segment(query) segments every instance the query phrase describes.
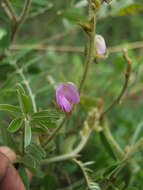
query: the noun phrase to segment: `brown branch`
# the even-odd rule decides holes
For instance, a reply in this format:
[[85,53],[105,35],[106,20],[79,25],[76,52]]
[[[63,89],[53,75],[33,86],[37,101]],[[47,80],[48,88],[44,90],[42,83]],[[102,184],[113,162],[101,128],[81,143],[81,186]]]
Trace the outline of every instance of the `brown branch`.
[[71,28],[70,29],[60,33],[56,34],[52,36],[47,39],[41,40],[39,44],[40,45],[42,45],[43,43],[43,45],[48,43],[51,42],[61,40],[61,38],[65,37],[67,35],[72,33],[72,35],[74,31],[75,32],[76,31],[78,27],[76,26],[75,26]]
[[75,46],[77,47],[71,46],[59,46],[49,45],[45,46],[41,45],[34,44],[36,45],[23,45],[15,44],[11,46],[11,49],[15,50],[19,50],[25,48],[27,49],[28,48],[36,50],[47,51],[47,50],[52,51],[67,52],[79,52],[83,53],[84,52],[84,48],[83,47],[79,47]]
[[124,50],[123,54],[123,58],[124,58],[127,64],[127,67],[125,75],[125,81],[122,89],[119,95],[118,96],[106,110],[101,113],[100,119],[102,119],[107,112],[112,109],[115,104],[119,103],[126,90],[128,86],[130,76],[131,70],[131,65],[132,61],[131,60],[128,56],[127,50]]
[[25,3],[23,10],[23,11],[18,19],[16,23],[15,22],[12,28],[11,42],[12,41],[13,41],[18,29],[20,25],[24,20],[29,10],[31,4],[31,0],[26,0]]
[[17,21],[17,17],[15,12],[11,4],[8,0],[4,0],[4,3],[3,1],[2,6],[10,18],[11,19],[12,19],[15,24]]
[[2,7],[3,7],[10,18],[10,20],[11,18],[13,22],[12,29],[11,40],[12,42],[18,29],[20,25],[24,20],[29,10],[31,2],[31,0],[25,0],[25,4],[22,12],[19,18],[17,18],[16,14],[10,2],[8,1],[10,0],[4,0],[3,4],[2,2]]
[[[84,48],[80,46],[64,46],[48,45],[44,45],[40,43],[33,45],[25,45],[15,44],[11,46],[11,49],[15,50],[19,50],[25,48],[30,48],[35,50],[39,50],[43,51],[48,50],[52,51],[67,52],[77,52],[81,53],[84,52]],[[136,41],[138,42],[133,42],[126,44],[114,46],[113,47],[109,47],[106,49],[110,52],[108,53],[114,53],[118,52],[123,51],[124,48],[129,49],[135,49],[142,48],[143,46],[143,41]]]

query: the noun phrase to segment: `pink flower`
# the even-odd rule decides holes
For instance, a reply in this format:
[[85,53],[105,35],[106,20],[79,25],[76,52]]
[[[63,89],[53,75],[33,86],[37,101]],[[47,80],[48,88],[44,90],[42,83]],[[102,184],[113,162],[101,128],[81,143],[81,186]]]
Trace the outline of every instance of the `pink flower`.
[[71,104],[76,104],[80,101],[80,97],[77,89],[75,85],[71,82],[62,82],[64,83],[60,83],[56,88],[56,99],[57,103],[62,111],[66,112],[70,112],[71,108]]
[[95,38],[95,44],[97,51],[97,52],[99,55],[103,55],[106,51],[106,44],[104,38],[100,35],[96,35]]

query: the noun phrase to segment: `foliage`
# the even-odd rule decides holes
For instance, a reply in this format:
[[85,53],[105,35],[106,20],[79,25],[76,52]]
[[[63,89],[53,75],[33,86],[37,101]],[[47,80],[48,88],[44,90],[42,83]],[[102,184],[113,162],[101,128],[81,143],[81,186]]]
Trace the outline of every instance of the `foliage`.
[[[85,189],[97,190],[102,189],[115,190],[113,189],[123,190],[142,189],[143,168],[142,159],[142,134],[143,130],[142,123],[143,106],[142,99],[142,84],[143,80],[142,71],[143,36],[142,17],[143,4],[142,0],[113,0],[109,2],[108,0],[76,0],[67,1],[45,0],[1,0],[0,15],[0,89],[1,93],[0,100],[0,145],[6,145],[12,148],[18,156],[18,160],[19,166],[18,171],[27,189],[36,190],[62,190],[71,189],[76,190]],[[56,104],[55,91],[56,84],[67,81],[71,81],[79,87],[80,97],[80,103],[73,108],[70,114],[63,113]],[[103,56],[99,56],[93,43],[95,33],[103,35],[107,45],[107,55]],[[29,188],[28,179],[24,168],[28,168],[33,174],[33,178]],[[104,111],[116,99],[115,103],[105,114]],[[123,92],[120,98],[116,100],[123,88]],[[11,5],[12,11],[8,8],[7,1]],[[131,62],[132,72],[128,69]],[[129,52],[125,51],[123,57],[123,51],[125,47]],[[96,14],[96,21],[93,19]]]

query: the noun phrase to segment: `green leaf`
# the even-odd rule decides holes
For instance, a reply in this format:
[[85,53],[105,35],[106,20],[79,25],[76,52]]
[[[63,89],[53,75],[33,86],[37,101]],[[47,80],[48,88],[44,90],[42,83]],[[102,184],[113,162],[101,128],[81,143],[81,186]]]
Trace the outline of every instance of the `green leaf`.
[[33,64],[37,62],[41,59],[41,56],[37,56],[39,57],[35,57],[24,64],[22,68],[25,69]]
[[5,59],[4,58],[2,62],[5,63],[9,62],[13,60],[18,60],[25,56],[25,55],[31,51],[31,49],[24,49],[15,54],[7,57]]
[[[1,32],[0,47],[0,51],[1,49],[0,53],[3,53],[4,50],[9,47],[11,40],[10,39],[11,33],[11,29],[9,25],[7,29],[2,29],[1,28]],[[3,31],[5,30],[5,32]]]
[[118,188],[119,190],[123,190],[125,185],[125,184],[124,180],[119,186]]
[[0,86],[0,90],[1,92],[6,91],[9,87],[9,89],[15,86],[16,83],[21,80],[18,74],[17,76],[15,73],[11,73],[13,74],[9,75],[5,82]]
[[[42,119],[44,118],[34,118],[36,119],[32,119],[31,122],[30,120],[31,124],[35,124],[41,126],[42,128],[43,125],[48,128],[55,128],[56,126],[56,122],[54,121],[46,121]],[[44,127],[43,126],[43,128],[44,128]]]
[[0,111],[7,111],[12,112],[21,113],[21,111],[20,107],[11,105],[9,104],[0,104]]
[[41,134],[41,133],[44,134],[49,134],[49,130],[48,127],[43,124],[39,122],[36,127],[35,123],[33,128],[32,126],[32,132],[38,133]]
[[100,133],[100,138],[102,143],[105,148],[105,149],[114,160],[117,160],[115,155],[112,149],[112,148],[108,142],[103,132]]
[[29,154],[34,158],[36,165],[38,164],[39,165],[42,160],[42,158],[36,150],[35,152],[35,148],[34,150],[31,146],[28,146],[26,150],[28,154]]
[[38,145],[32,143],[32,144],[29,145],[26,149],[27,154],[32,156],[34,159],[36,163],[36,164],[40,164],[40,163],[43,159],[44,157],[45,159],[46,153],[42,147]]
[[17,131],[21,126],[23,121],[22,122],[22,118],[17,118],[13,120],[12,121],[9,126],[8,129],[9,132],[13,132],[12,133]]
[[28,178],[26,171],[26,170],[22,164],[21,164],[18,169],[18,172],[25,186],[26,190],[30,190]]
[[36,163],[35,159],[30,155],[29,154],[25,155],[22,159],[22,163],[27,167],[35,168],[36,167]]
[[135,187],[129,187],[127,188],[125,189],[127,190],[139,190]]
[[24,146],[25,148],[30,144],[31,140],[31,125],[30,127],[29,122],[26,118],[25,121],[25,126],[24,139]]
[[26,114],[32,111],[32,104],[30,98],[26,95],[24,90],[22,86],[20,85],[18,85],[17,88],[18,88],[17,93],[18,91],[18,96],[21,108],[25,114]]
[[48,2],[45,0],[33,0],[33,3],[43,6],[46,6]]
[[36,95],[42,93],[49,91],[51,88],[51,86],[46,84],[46,86],[44,86],[36,90]]
[[114,173],[115,172],[120,168],[120,166],[117,162],[117,164],[113,164],[113,165],[108,167],[105,171],[103,175],[105,178],[109,179]]
[[59,113],[57,111],[50,109],[48,110],[44,110],[37,112],[32,115],[32,117],[41,117],[39,116],[43,117],[41,116],[53,117],[58,119],[59,117]]
[[42,178],[45,176],[45,173],[41,170],[38,168],[34,168],[28,167],[28,168],[35,177]]
[[31,101],[29,97],[25,95],[21,95],[22,105],[24,113],[28,113],[32,111],[32,105]]
[[78,22],[84,20],[86,20],[86,17],[84,13],[83,15],[82,9],[78,8],[69,8],[71,9],[67,9],[66,11],[61,12],[61,15],[65,18],[72,22]]
[[100,100],[99,98],[92,97],[85,95],[81,95],[80,100],[80,105],[84,107],[83,108],[86,110],[89,110],[94,107],[96,107]]
[[130,14],[134,14],[138,13],[138,12],[143,10],[143,4],[138,3],[135,3],[131,4],[118,11],[119,14],[122,15]]
[[40,156],[40,157],[45,158],[46,157],[46,153],[44,149],[40,146],[32,143],[32,144],[29,145],[29,149],[30,147],[34,150],[33,151],[37,152]]
[[142,134],[143,124],[143,122],[140,122],[137,126],[132,138],[131,139],[131,143],[130,143],[132,147],[136,142],[137,140]]
[[35,113],[31,116],[31,123],[33,123],[41,126],[41,128],[43,124],[45,127],[52,128],[56,127],[56,122],[59,118],[59,113],[54,110],[45,110],[43,111],[42,111]]
[[0,41],[7,33],[7,32],[4,28],[0,28]]
[[18,85],[17,83],[17,88],[20,93],[21,94],[25,94],[25,91],[22,85],[19,83]]

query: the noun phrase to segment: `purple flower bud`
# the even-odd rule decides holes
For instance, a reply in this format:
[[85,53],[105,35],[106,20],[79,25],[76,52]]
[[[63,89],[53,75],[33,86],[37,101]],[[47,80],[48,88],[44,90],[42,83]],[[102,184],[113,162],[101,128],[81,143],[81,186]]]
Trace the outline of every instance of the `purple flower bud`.
[[80,97],[77,89],[75,85],[71,82],[62,82],[64,83],[60,83],[56,88],[56,97],[57,103],[62,111],[66,112],[70,112],[71,108],[71,105],[69,104],[76,104],[80,101]]
[[106,51],[106,44],[104,38],[100,35],[96,35],[95,38],[95,44],[97,51],[97,52],[99,55],[103,55]]

